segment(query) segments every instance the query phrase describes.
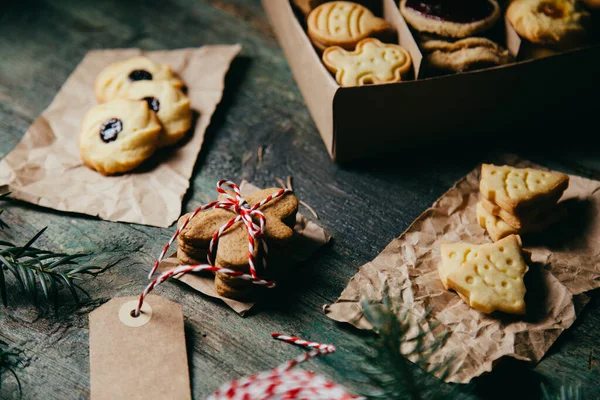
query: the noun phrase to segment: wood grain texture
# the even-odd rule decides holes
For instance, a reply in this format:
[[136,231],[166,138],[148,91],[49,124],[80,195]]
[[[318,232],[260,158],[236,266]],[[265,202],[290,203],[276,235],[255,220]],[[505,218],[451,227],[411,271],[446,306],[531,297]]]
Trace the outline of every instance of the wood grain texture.
[[[204,398],[226,380],[270,368],[299,353],[298,349],[270,340],[269,333],[276,331],[338,345],[339,351],[326,362],[312,361],[306,365],[351,388],[357,388],[355,367],[350,360],[351,348],[361,345],[361,334],[325,318],[320,307],[335,300],[359,266],[372,259],[441,194],[491,152],[503,149],[514,151],[550,167],[599,178],[600,164],[588,142],[567,148],[552,143],[492,140],[484,146],[460,143],[437,150],[400,151],[398,156],[344,166],[332,164],[300,95],[258,0],[154,0],[141,2],[101,1],[22,1],[0,7],[0,158],[16,146],[26,129],[52,100],[59,87],[90,48],[139,47],[150,50],[215,44],[242,43],[242,55],[232,64],[224,97],[210,127],[183,205],[186,212],[213,198],[215,181],[224,178],[238,181],[244,178],[259,186],[275,185],[274,177],[293,176],[298,196],[318,211],[322,225],[334,235],[334,243],[305,264],[294,286],[275,293],[274,299],[246,318],[237,317],[230,309],[177,283],[165,283],[157,293],[183,305],[194,398]],[[43,226],[50,226],[40,244],[55,250],[94,252],[94,264],[117,263],[107,272],[85,285],[93,298],[77,310],[66,304],[57,316],[40,314],[16,289],[9,295],[10,308],[0,308],[0,338],[21,346],[31,359],[21,373],[24,399],[84,399],[89,397],[88,312],[113,297],[137,295],[147,282],[146,275],[172,230],[100,221],[90,217],[56,212],[18,202],[9,205],[3,217],[12,228],[0,232],[0,238],[23,243]],[[600,341],[596,332],[600,324],[600,299],[594,297],[573,328],[566,332],[534,371],[519,363],[505,362],[496,373],[476,380],[476,393],[483,398],[537,398],[540,374],[572,382],[580,380],[591,397],[600,381]],[[8,377],[0,398],[18,398],[14,382]],[[260,164],[257,156],[259,147],[265,149]],[[517,383],[506,385],[506,379]]]

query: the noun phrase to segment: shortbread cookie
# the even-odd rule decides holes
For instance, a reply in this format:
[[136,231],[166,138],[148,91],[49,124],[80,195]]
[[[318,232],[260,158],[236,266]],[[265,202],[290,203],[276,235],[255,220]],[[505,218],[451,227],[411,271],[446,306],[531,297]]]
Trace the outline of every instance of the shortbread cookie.
[[144,80],[167,81],[177,88],[181,88],[185,85],[180,79],[176,77],[169,65],[157,63],[144,56],[139,56],[111,64],[102,70],[96,79],[95,86],[95,94],[98,101],[103,102],[111,100],[121,96],[132,82],[140,81]]
[[540,204],[527,211],[526,218],[520,218],[512,214],[507,212],[495,204],[484,198],[480,200],[481,203],[486,212],[503,220],[509,225],[516,229],[526,229],[534,225],[540,225],[536,222],[541,220],[544,216],[555,214],[559,195],[556,199],[552,199],[544,204]]
[[124,93],[124,97],[133,100],[145,100],[150,108],[157,114],[159,120],[163,127],[159,140],[159,147],[170,146],[175,144],[183,138],[191,126],[192,118],[192,112],[190,106],[190,100],[180,89],[176,88],[168,81],[140,81],[131,83]]
[[548,45],[570,45],[575,44],[584,36],[585,28],[590,15],[584,10],[579,1],[573,0],[515,0],[509,5],[506,15],[508,20],[521,37],[533,43]]
[[[223,225],[236,216],[233,212],[225,209],[215,209],[197,214],[181,232],[178,239],[178,244],[183,253],[177,252],[181,262],[185,263],[191,259],[196,260],[204,255],[214,234]],[[269,246],[283,246],[289,242],[293,235],[293,228],[299,202],[293,193],[286,193],[281,197],[274,199],[260,208],[265,215],[266,221],[264,238]],[[238,222],[226,231],[219,239],[215,261],[215,265],[249,274],[250,268],[248,262],[248,234],[244,224]],[[216,274],[215,287],[219,295],[238,300],[247,300],[256,289],[256,285],[246,281],[224,274]],[[252,206],[280,190],[278,187],[260,191],[245,198]],[[184,216],[179,220],[180,227],[189,214]],[[257,260],[259,255],[256,250],[254,255]]]
[[[451,271],[446,276],[447,285],[468,300],[470,306],[477,310],[488,314],[497,311],[514,314],[522,314],[526,313],[525,296],[526,290],[523,278],[529,269],[522,254],[520,238],[515,235],[511,235],[495,243],[480,245],[472,245],[466,248],[464,243],[442,245],[442,254],[447,253],[447,260],[452,261],[450,266],[441,267]],[[462,255],[465,261],[461,261],[459,267],[456,260]]]
[[412,61],[409,53],[399,45],[385,44],[376,39],[368,38],[358,43],[355,51],[349,52],[340,47],[333,47],[327,48],[322,57],[324,63],[329,70],[335,74],[336,80],[340,85],[345,87],[398,82],[402,81],[412,70]]
[[487,212],[480,202],[476,205],[476,214],[479,225],[486,230],[492,240],[496,242],[505,237],[510,235],[522,233],[522,231],[511,226],[502,219]]
[[308,31],[308,35],[313,42],[320,50],[332,46],[338,46],[348,50],[353,50],[359,41],[366,38],[391,29],[391,26],[384,20],[373,15],[371,11],[359,4],[345,1],[331,1],[323,4],[314,9],[309,15],[307,21]]
[[85,165],[105,175],[109,175],[131,171],[152,155],[157,147],[161,126],[155,113],[149,109],[145,101],[137,101],[117,99],[110,102],[98,105],[88,111],[83,120],[81,133],[79,137],[79,144],[81,157]]
[[496,0],[400,0],[400,10],[407,22],[415,29],[420,32],[425,32],[449,38],[464,38],[484,32],[492,27],[500,16],[500,8]]
[[429,40],[422,43],[420,48],[423,50],[428,66],[435,69],[452,72],[461,72],[473,70],[510,63],[512,59],[507,50],[488,39],[474,37],[459,40],[455,42],[451,42],[440,40]]
[[561,173],[544,171],[528,168],[521,169],[508,166],[499,166],[484,164],[481,171],[480,191],[484,198],[496,204],[506,211],[520,218],[526,217],[526,210],[534,205],[549,204],[559,198],[569,185],[569,177]]

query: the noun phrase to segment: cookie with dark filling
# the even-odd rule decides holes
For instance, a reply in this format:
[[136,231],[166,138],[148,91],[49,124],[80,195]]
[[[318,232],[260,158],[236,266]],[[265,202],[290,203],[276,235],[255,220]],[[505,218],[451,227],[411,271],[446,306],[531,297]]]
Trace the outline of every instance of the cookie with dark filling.
[[450,38],[464,38],[485,32],[493,26],[500,16],[500,8],[496,0],[400,0],[400,10],[408,24],[417,31],[428,33]]

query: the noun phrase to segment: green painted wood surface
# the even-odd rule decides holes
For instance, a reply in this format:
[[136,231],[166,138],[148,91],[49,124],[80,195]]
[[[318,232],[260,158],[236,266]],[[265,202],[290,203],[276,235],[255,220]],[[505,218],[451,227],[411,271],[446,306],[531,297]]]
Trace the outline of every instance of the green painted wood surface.
[[[361,345],[361,335],[324,317],[320,307],[334,301],[360,266],[373,258],[441,194],[487,155],[478,147],[459,144],[441,151],[408,152],[383,161],[341,166],[331,163],[258,0],[64,1],[25,1],[0,4],[0,158],[14,148],[29,125],[50,102],[61,85],[89,48],[140,47],[151,50],[228,43],[242,43],[243,53],[231,66],[224,98],[209,129],[183,208],[190,210],[214,197],[214,183],[219,179],[248,180],[260,186],[274,185],[274,178],[293,175],[297,194],[319,212],[321,224],[335,236],[334,243],[305,264],[295,286],[285,290],[250,316],[242,319],[221,303],[201,296],[179,284],[167,283],[159,289],[161,295],[183,304],[194,398],[204,398],[226,380],[268,369],[299,353],[298,349],[272,341],[268,334],[274,330],[338,345],[339,350],[327,363],[311,362],[306,366],[352,388],[357,388],[348,358],[350,348]],[[146,283],[146,273],[172,230],[106,222],[84,216],[61,213],[22,203],[8,205],[3,217],[12,228],[0,232],[0,238],[22,243],[42,227],[50,226],[41,244],[54,250],[95,252],[94,263],[119,263],[86,286],[93,298],[76,310],[66,304],[58,316],[40,314],[15,289],[9,297],[10,308],[0,308],[0,337],[22,347],[31,359],[21,373],[24,399],[84,399],[89,397],[88,312],[113,297],[136,295]],[[600,338],[600,300],[595,296],[573,327],[561,337],[534,371],[519,363],[504,363],[495,374],[476,380],[476,393],[483,398],[537,398],[538,372],[553,378],[582,382],[591,398],[596,398],[592,386],[600,384]],[[596,178],[600,177],[600,159],[586,141],[572,146],[520,147],[520,142],[496,143],[487,150],[508,149],[555,168]],[[0,398],[16,398],[16,385],[8,378]],[[259,147],[265,148],[261,164],[256,158]]]

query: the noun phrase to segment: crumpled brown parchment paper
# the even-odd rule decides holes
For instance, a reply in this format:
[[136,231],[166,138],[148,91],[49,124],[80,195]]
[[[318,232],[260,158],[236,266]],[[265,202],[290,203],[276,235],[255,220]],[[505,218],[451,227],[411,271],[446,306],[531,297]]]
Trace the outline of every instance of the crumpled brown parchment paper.
[[[349,323],[360,329],[373,329],[363,316],[360,301],[363,297],[380,302],[386,284],[392,298],[397,298],[417,316],[432,310],[433,319],[442,323],[437,329],[445,329],[451,335],[431,360],[431,365],[453,358],[452,373],[447,377],[448,382],[468,383],[471,379],[491,370],[502,357],[510,357],[537,363],[563,331],[571,325],[588,298],[583,293],[600,286],[600,182],[571,175],[570,185],[561,200],[568,209],[568,218],[540,235],[523,237],[524,247],[533,252],[530,269],[525,278],[527,289],[526,302],[529,313],[522,317],[503,315],[486,315],[472,309],[453,292],[444,290],[436,270],[440,260],[440,243],[463,241],[478,244],[491,241],[485,232],[477,223],[475,209],[479,196],[479,180],[480,168],[478,167],[461,180],[426,211],[398,238],[394,240],[372,261],[362,266],[335,303],[324,308],[326,315],[337,321]],[[522,167],[535,165],[512,157],[503,163]]]
[[[285,253],[285,260],[272,260],[271,263],[279,265],[284,262],[287,268],[296,268],[296,265],[308,259],[320,248],[328,243],[331,239],[331,235],[317,224],[309,220],[301,214],[299,212],[296,217],[296,223],[294,229],[294,235],[290,244]],[[207,274],[192,274],[178,275],[175,278],[188,285],[194,289],[202,293],[211,297],[220,299],[240,315],[243,316],[257,303],[254,302],[243,302],[223,297],[217,294],[214,285],[214,275],[209,273]],[[161,262],[158,267],[161,274],[180,266],[176,254],[172,254],[171,256]],[[246,196],[258,192],[259,188],[245,181],[241,181],[240,188],[242,195]],[[294,274],[293,269],[288,273]]]
[[[0,162],[0,192],[12,191],[12,197],[48,208],[97,216],[103,219],[164,227],[170,226],[180,215],[182,199],[189,186],[189,180],[202,145],[206,129],[216,108],[222,97],[225,76],[233,59],[242,48],[238,45],[223,45],[165,51],[146,52],[136,49],[97,50],[88,52],[64,84],[48,108],[31,125],[16,148]],[[160,63],[168,63],[185,82],[195,117],[192,133],[176,147],[161,150],[135,171],[119,176],[106,177],[84,166],[79,156],[78,139],[82,119],[87,110],[96,105],[93,87],[97,75],[107,64],[142,54]]]

